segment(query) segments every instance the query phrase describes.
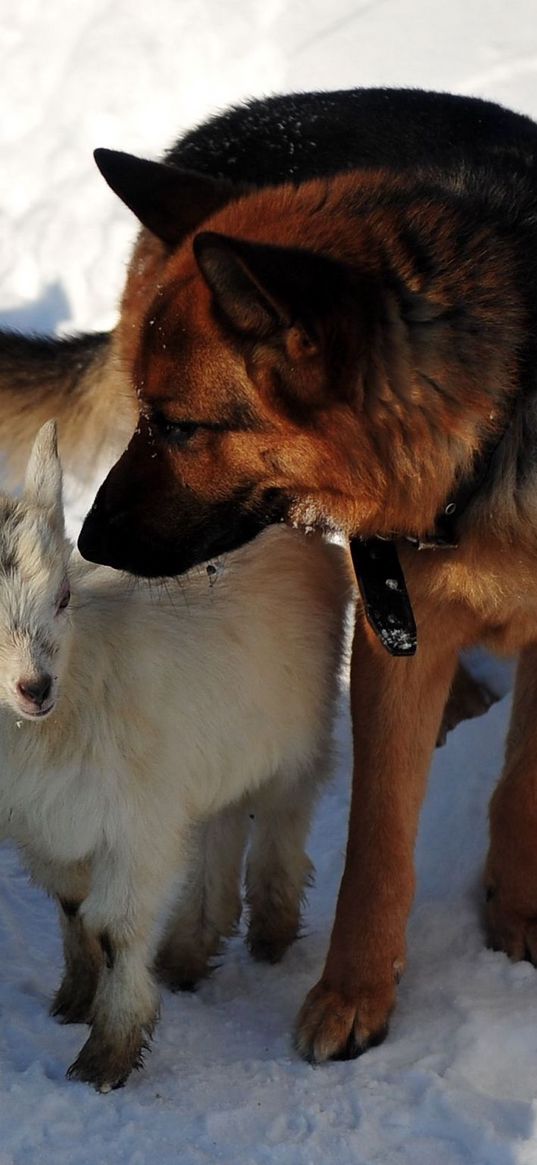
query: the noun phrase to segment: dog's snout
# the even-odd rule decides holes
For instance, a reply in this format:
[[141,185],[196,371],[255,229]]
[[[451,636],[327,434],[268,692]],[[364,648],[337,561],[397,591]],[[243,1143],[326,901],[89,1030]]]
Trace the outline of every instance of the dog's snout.
[[52,687],[52,677],[45,673],[36,678],[28,679],[21,679],[17,684],[17,690],[24,700],[34,704],[40,708],[50,695]]
[[123,507],[116,509],[110,506],[109,496],[104,483],[85,519],[78,541],[78,548],[83,557],[94,562],[109,564],[110,556],[110,549],[121,536],[123,524],[127,515],[127,509]]

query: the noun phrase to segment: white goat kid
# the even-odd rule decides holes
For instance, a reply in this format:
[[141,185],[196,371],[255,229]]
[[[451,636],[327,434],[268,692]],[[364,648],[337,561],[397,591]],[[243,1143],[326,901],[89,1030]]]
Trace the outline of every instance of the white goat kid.
[[22,499],[0,498],[0,824],[4,836],[16,839],[33,878],[60,901],[66,970],[52,1008],[64,1021],[89,1021],[92,1031],[68,1074],[106,1091],[122,1084],[141,1059],[157,1018],[158,1000],[152,965],[171,987],[190,986],[205,973],[222,937],[231,933],[240,909],[240,871],[250,812],[256,817],[245,879],[250,909],[248,940],[254,956],[277,960],[296,935],[309,864],[303,849],[316,792],[328,768],[340,646],[350,580],[343,550],[278,526],[227,559],[211,587],[205,571],[156,591],[105,568],[92,568],[71,552],[65,537],[55,425],[48,422],[35,439]]

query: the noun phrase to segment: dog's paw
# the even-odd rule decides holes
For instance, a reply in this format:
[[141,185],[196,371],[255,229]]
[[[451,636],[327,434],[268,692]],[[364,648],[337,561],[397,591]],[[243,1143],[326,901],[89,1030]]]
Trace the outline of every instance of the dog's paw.
[[376,992],[374,997],[367,998],[363,996],[357,1000],[346,999],[340,992],[332,989],[321,980],[309,993],[298,1016],[295,1031],[295,1046],[302,1057],[314,1064],[330,1060],[354,1059],[372,1047],[381,1043],[387,1035],[389,1017],[395,1001],[395,987],[391,984],[386,990]]
[[492,950],[505,952],[513,962],[527,960],[537,967],[537,912],[524,914],[511,907],[497,887],[489,886],[486,893],[485,920],[487,944]]

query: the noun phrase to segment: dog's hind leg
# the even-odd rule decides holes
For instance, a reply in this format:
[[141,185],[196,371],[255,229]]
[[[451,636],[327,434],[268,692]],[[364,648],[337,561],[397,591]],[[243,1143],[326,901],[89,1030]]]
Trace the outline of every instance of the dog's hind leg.
[[237,926],[241,911],[240,886],[242,859],[250,822],[244,803],[226,808],[207,821],[194,827],[192,831],[188,872],[171,914],[157,955],[156,972],[160,980],[172,990],[192,990],[212,969],[211,962],[221,949],[222,941],[230,936]]
[[249,910],[247,944],[254,958],[273,963],[279,961],[300,931],[301,908],[306,888],[312,877],[313,867],[305,849],[312,814],[321,782],[330,770],[327,757],[325,766],[320,760],[316,767],[293,779],[279,775],[259,791],[253,803],[254,819],[251,844],[246,867],[246,893]]
[[484,681],[477,681],[460,661],[455,673],[446,705],[437,742],[438,747],[444,744],[448,734],[462,721],[483,715],[499,697]]
[[522,653],[517,672],[511,725],[507,743],[505,767],[490,804],[490,845],[486,868],[486,917],[489,943],[494,949],[505,951],[512,960],[528,959],[537,967],[537,646],[533,645]]

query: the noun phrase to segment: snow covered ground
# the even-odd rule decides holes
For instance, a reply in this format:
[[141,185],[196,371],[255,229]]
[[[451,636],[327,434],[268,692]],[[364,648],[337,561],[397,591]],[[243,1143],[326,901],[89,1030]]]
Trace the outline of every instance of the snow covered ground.
[[[60,950],[54,910],[39,892],[30,888],[10,848],[0,849],[0,1165],[164,1164],[285,1165],[468,1165],[535,1165],[537,1161],[537,974],[528,964],[515,965],[483,948],[479,922],[479,877],[486,840],[486,803],[501,763],[509,697],[480,720],[460,726],[436,757],[418,845],[418,891],[409,931],[409,961],[388,1041],[358,1061],[313,1069],[299,1061],[290,1046],[289,1030],[304,993],[318,975],[327,943],[343,854],[350,747],[347,722],[342,718],[340,770],[318,813],[311,849],[318,872],[307,913],[307,933],[278,968],[261,968],[249,960],[240,938],[231,941],[221,968],[196,996],[164,997],[160,1028],[145,1072],[106,1098],[65,1080],[63,1072],[83,1040],[82,1029],[58,1027],[47,1015],[47,1004],[59,976]],[[18,5],[1,4],[0,323],[27,329],[99,328],[111,325],[134,225],[98,176],[90,157],[94,145],[106,145],[156,155],[180,132],[212,111],[248,94],[369,84],[407,84],[485,95],[537,116],[537,24],[534,0],[333,0],[329,7],[320,0],[154,0],[144,7],[125,0],[19,0]],[[505,689],[507,670],[494,668],[495,678]]]

